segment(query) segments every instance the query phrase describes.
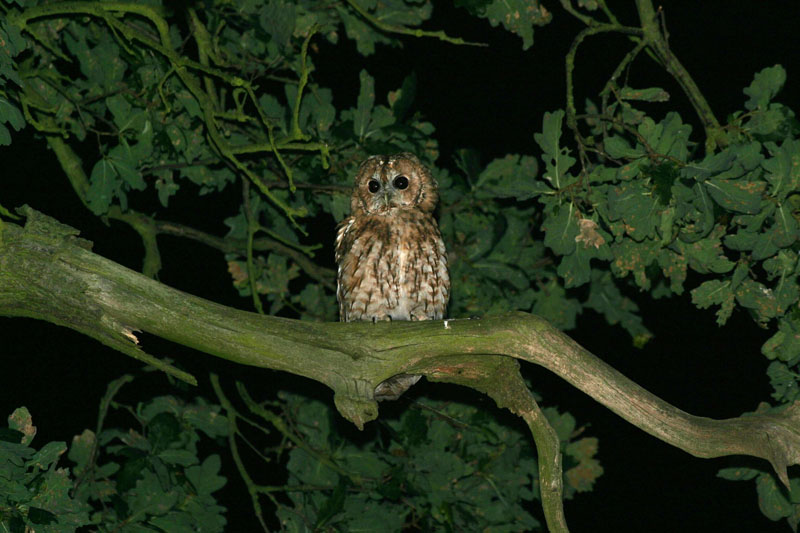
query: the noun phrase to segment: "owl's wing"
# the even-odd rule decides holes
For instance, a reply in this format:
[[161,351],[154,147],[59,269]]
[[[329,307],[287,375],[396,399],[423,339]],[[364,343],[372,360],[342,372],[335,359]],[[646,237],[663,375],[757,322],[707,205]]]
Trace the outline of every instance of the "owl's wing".
[[344,257],[348,252],[351,245],[347,238],[348,233],[354,222],[354,217],[348,217],[341,222],[338,226],[335,242],[335,260],[338,266],[337,273],[337,299],[339,306],[340,321],[347,322],[347,311],[344,303],[345,297],[345,284],[346,280],[342,280],[343,274],[342,262]]
[[348,217],[340,222],[337,226],[335,244],[335,259],[338,264],[347,251],[344,244],[345,238],[354,221],[354,217]]

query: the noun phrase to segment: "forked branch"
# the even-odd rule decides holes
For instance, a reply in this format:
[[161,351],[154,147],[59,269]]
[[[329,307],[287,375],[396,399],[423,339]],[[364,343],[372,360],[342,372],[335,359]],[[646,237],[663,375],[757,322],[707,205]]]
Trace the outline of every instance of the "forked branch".
[[[706,458],[740,454],[768,460],[784,483],[788,484],[787,467],[800,463],[800,401],[779,412],[764,412],[723,420],[692,416],[655,396],[618,372],[541,318],[523,313],[477,319],[383,323],[316,323],[265,316],[233,309],[177,291],[91,252],[87,242],[77,238],[76,231],[28,208],[21,210],[28,218],[25,228],[4,222],[0,244],[0,315],[42,319],[80,331],[120,351],[176,373],[174,369],[143,352],[136,342],[135,331],[144,331],[238,363],[305,376],[331,387],[339,412],[360,427],[378,416],[374,393],[377,384],[400,373],[424,374],[433,381],[448,381],[466,385],[490,395],[501,405],[522,416],[530,424],[543,458],[553,453],[543,426],[537,427],[538,408],[519,378],[513,358],[546,367],[644,431],[695,456]],[[560,469],[556,452],[548,464],[554,471],[542,472],[544,482]],[[559,485],[544,487],[560,499]]]

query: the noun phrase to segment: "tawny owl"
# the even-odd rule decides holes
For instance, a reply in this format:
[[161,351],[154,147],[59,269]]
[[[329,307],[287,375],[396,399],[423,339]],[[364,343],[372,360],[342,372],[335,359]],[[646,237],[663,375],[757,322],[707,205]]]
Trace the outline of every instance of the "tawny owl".
[[438,197],[437,184],[431,173],[412,153],[402,153],[389,156],[372,156],[361,164],[355,179],[355,186],[351,199],[351,215],[339,225],[336,240],[336,260],[338,264],[337,293],[341,321],[413,320],[443,319],[450,289],[445,246],[433,214]]
[[[369,158],[359,166],[351,199],[351,215],[338,226],[335,252],[338,265],[337,294],[341,321],[423,320],[444,318],[450,287],[445,246],[433,214],[438,198],[437,183],[429,170],[411,152],[387,156],[377,155]],[[407,376],[411,381],[405,385],[379,388],[375,392],[378,399],[394,399],[417,380],[419,376]]]

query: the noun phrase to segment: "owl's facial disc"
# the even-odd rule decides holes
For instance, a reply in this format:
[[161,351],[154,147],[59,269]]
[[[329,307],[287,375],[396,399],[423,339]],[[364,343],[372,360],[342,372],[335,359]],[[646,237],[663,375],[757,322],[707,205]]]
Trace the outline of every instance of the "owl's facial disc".
[[425,212],[432,212],[437,200],[436,183],[429,171],[413,154],[406,153],[391,155],[375,155],[362,162],[355,182],[359,190],[351,199],[351,209],[353,213],[362,212],[362,213],[388,215],[393,213],[398,209],[419,209]]

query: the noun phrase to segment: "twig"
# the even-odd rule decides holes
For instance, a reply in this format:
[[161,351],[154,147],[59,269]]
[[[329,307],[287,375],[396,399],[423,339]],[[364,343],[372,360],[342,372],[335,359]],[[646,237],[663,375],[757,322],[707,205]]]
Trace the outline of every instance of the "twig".
[[[335,289],[335,274],[333,270],[321,267],[301,252],[268,237],[262,237],[253,240],[253,249],[261,251],[273,251],[290,258],[302,268],[310,277],[329,289]],[[178,223],[154,220],[154,222],[159,233],[191,239],[226,253],[236,253],[245,254],[247,246],[246,240],[218,237]]]
[[240,456],[236,440],[236,436],[239,432],[236,422],[238,413],[233,405],[224,393],[220,385],[218,375],[211,373],[209,376],[212,387],[219,401],[227,416],[229,425],[228,442],[232,457],[239,473],[247,488],[255,514],[265,533],[270,531],[266,524],[258,497],[259,492],[258,486],[250,476]]
[[259,314],[264,315],[262,303],[257,288],[257,282],[253,260],[253,239],[254,235],[258,230],[259,225],[255,218],[251,208],[249,181],[243,180],[242,184],[243,204],[243,208],[247,222],[247,231],[246,260],[248,279],[251,295],[255,309]]
[[394,25],[383,22],[371,14],[354,0],[347,0],[348,4],[365,19],[377,28],[386,32],[407,35],[420,38],[425,37],[432,37],[452,44],[487,47],[486,43],[471,42],[458,38],[450,37],[443,31],[430,32],[419,29],[411,29],[401,26]]
[[[573,73],[575,65],[575,56],[580,45],[587,36],[611,32],[637,36],[642,34],[642,30],[638,28],[609,24],[599,25],[595,24],[581,31],[573,41],[565,59],[566,85],[566,119],[567,125],[573,132],[579,151],[579,158],[581,165],[581,178],[589,173],[587,168],[588,160],[586,153],[586,143],[578,128],[576,117],[577,113],[574,101]],[[568,0],[563,1],[568,3]]]
[[616,85],[616,81],[621,74],[647,45],[646,41],[641,38],[633,49],[625,55],[609,78],[601,92],[600,91],[601,101],[600,111],[604,112],[606,111],[608,99],[612,91],[612,86]]
[[718,146],[727,144],[726,136],[705,97],[691,76],[675,55],[671,51],[664,34],[659,26],[659,21],[651,0],[636,0],[636,4],[639,15],[642,32],[645,40],[660,60],[667,71],[678,83],[686,94],[704,126],[706,137],[707,148],[712,149]]
[[639,132],[638,130],[625,122],[615,117],[601,114],[582,114],[575,117],[581,119],[599,120],[612,123],[625,129],[627,132],[636,137],[637,141],[643,146],[648,153],[648,157],[652,160],[660,159],[669,161],[680,167],[686,167],[687,163],[673,156],[659,153],[655,150]]
[[561,5],[563,9],[586,25],[590,27],[599,23],[592,17],[588,15],[583,14],[577,11],[572,5],[570,0],[560,0]]
[[106,215],[107,218],[119,220],[128,223],[140,236],[145,250],[142,269],[142,273],[151,278],[156,279],[162,265],[160,254],[157,243],[157,239],[158,231],[155,222],[153,218],[134,211],[123,212],[120,206],[116,205],[111,205]]

